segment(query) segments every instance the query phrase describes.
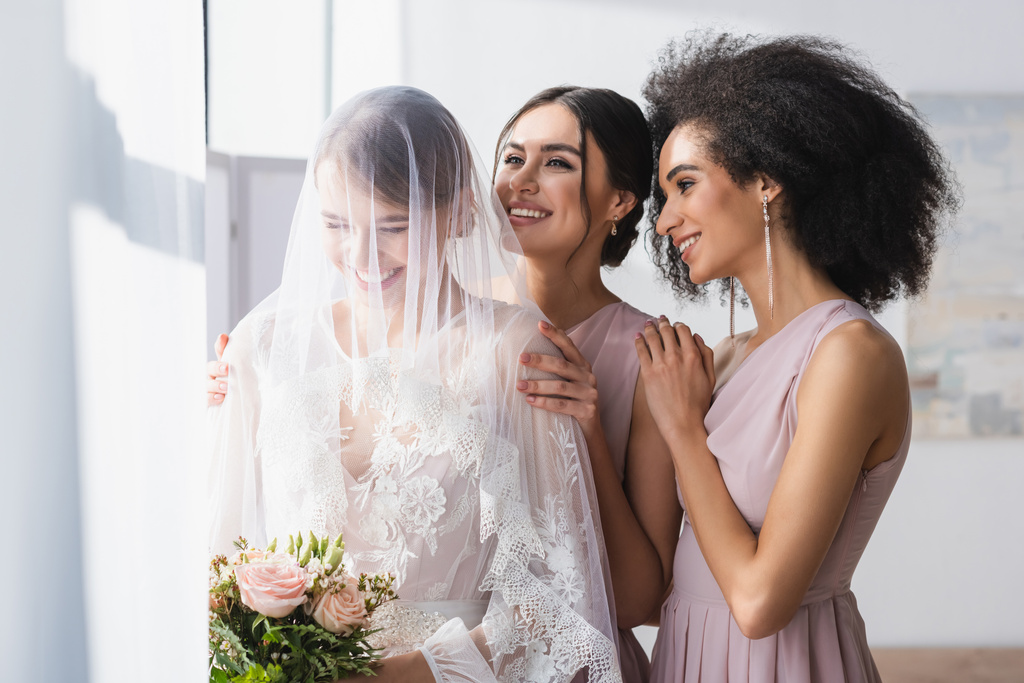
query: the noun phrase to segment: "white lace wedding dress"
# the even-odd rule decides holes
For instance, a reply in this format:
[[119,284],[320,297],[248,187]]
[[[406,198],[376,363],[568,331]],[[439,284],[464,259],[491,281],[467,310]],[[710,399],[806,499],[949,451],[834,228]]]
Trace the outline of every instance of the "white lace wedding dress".
[[[556,349],[536,332],[536,319],[521,309],[506,305],[496,312],[500,331],[493,339],[464,343],[457,367],[442,368],[440,383],[426,382],[402,371],[394,356],[350,360],[338,349],[341,362],[322,371],[285,381],[267,391],[266,358],[273,322],[268,316],[248,316],[232,334],[227,358],[231,368],[229,397],[258,396],[262,405],[230,400],[211,411],[217,451],[230,454],[213,474],[220,508],[213,549],[225,553],[241,532],[255,546],[308,529],[321,537],[344,534],[348,568],[357,573],[394,572],[401,602],[377,619],[385,631],[377,642],[395,654],[425,643],[442,680],[566,681],[586,661],[593,680],[616,680],[617,668],[609,634],[589,622],[587,615],[607,615],[600,532],[590,511],[595,499],[576,423],[549,411],[529,410],[513,387],[520,352],[555,353]],[[520,439],[512,440],[494,434],[478,400],[482,387],[505,387],[504,419]],[[457,318],[443,334],[456,338],[463,332]]]
[[457,122],[433,97],[411,88],[384,88],[359,95],[329,118],[311,160],[293,223],[281,287],[238,325],[227,348],[229,390],[223,405],[211,409],[211,550],[225,553],[240,534],[255,546],[311,529],[319,537],[343,534],[349,571],[395,573],[399,600],[373,615],[388,655],[421,648],[438,681],[567,681],[584,671],[592,681],[619,681],[604,549],[584,441],[573,419],[530,407],[515,389],[521,352],[558,353],[538,332],[536,314],[491,298],[499,279],[529,305],[515,269],[516,238]]

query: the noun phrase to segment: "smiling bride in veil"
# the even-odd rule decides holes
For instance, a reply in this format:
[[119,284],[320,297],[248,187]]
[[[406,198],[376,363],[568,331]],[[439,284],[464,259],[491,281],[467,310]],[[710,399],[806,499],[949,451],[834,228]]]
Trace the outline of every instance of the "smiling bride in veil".
[[[536,332],[539,316],[515,270],[518,245],[482,165],[452,115],[430,95],[411,88],[393,87],[364,92],[337,110],[323,126],[293,219],[281,287],[245,317],[232,334],[225,358],[232,367],[226,401],[212,413],[211,550],[225,553],[240,534],[256,545],[308,528],[320,537],[344,534],[347,558],[355,572],[393,572],[400,599],[376,622],[387,657],[378,671],[381,680],[491,681],[568,681],[583,670],[592,682],[619,680],[603,547],[585,445],[576,423],[564,415],[530,409],[514,389],[520,353],[556,354],[558,349]],[[493,300],[496,291],[513,292],[526,308]]]

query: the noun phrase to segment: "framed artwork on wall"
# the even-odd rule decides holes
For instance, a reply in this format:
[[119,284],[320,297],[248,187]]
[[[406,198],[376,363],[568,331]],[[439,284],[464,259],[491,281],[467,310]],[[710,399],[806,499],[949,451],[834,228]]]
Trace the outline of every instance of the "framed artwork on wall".
[[1024,437],[1024,96],[941,95],[921,94],[908,97],[931,125],[933,135],[944,148],[963,188],[964,204],[954,226],[943,235],[926,294],[909,305],[907,357],[913,402],[915,436],[923,438],[947,438]]

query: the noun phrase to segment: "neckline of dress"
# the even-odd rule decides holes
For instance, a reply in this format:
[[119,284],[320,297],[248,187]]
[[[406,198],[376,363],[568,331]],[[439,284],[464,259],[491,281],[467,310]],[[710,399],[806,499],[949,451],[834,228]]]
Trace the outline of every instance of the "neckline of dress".
[[756,348],[749,352],[736,368],[728,380],[712,393],[716,396],[734,381],[743,369],[756,354],[775,340],[784,336],[784,333],[793,328],[795,322],[803,318],[816,309],[825,305],[839,303],[845,304],[857,302],[847,299],[840,299],[827,299],[811,306],[797,315],[785,325],[765,340]]
[[575,331],[579,328],[595,318],[604,311],[611,307],[626,303],[624,301],[620,300],[609,303],[601,307],[585,319],[565,330],[566,334],[569,334]]

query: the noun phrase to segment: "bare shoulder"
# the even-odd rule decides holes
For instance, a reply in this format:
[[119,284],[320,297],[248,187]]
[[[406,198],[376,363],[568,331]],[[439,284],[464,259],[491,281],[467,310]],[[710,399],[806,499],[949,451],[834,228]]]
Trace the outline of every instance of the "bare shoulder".
[[891,336],[868,320],[853,319],[838,326],[823,338],[814,352],[808,367],[809,372],[843,375],[849,373],[862,377],[867,381],[889,386],[906,385],[906,367],[902,350]]
[[892,456],[904,437],[910,405],[909,386],[903,352],[893,338],[867,320],[855,319],[841,324],[823,338],[812,355],[798,390],[797,401],[801,416],[831,427],[834,437],[838,423],[853,424],[869,445],[863,458],[863,468],[868,469]]

